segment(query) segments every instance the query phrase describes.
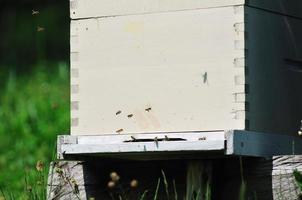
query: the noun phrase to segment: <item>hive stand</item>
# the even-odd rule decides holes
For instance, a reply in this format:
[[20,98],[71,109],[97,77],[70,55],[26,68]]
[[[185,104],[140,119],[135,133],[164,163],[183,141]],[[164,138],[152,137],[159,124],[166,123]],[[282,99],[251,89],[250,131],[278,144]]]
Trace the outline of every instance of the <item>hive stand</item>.
[[[178,197],[185,197],[190,200],[195,193],[207,193],[207,184],[211,183],[212,199],[238,199],[243,180],[247,187],[246,198],[253,199],[298,199],[299,191],[292,174],[295,169],[302,170],[302,156],[293,156],[302,153],[302,140],[298,137],[283,135],[276,135],[272,138],[270,134],[235,130],[234,131],[157,134],[141,134],[134,137],[130,135],[102,136],[75,136],[63,135],[58,137],[58,161],[52,163],[48,181],[48,199],[110,199],[110,191],[106,185],[109,180],[109,172],[116,171],[121,175],[121,179],[125,184],[133,178],[138,179],[140,184],[137,190],[131,192],[131,199],[137,199],[148,188],[150,195],[154,192],[158,178],[162,177],[162,169],[165,173],[170,186],[171,198],[173,195],[173,182],[177,189]],[[165,190],[159,190],[160,199],[166,199]]]

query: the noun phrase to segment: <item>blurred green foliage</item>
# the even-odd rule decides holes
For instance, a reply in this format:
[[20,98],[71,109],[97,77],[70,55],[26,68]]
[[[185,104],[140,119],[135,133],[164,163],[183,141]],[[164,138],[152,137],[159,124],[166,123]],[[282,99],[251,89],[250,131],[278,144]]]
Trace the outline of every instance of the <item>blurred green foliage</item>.
[[[0,186],[7,194],[12,195],[18,199],[26,199],[27,189],[34,186],[37,179],[36,162],[41,160],[47,163],[51,160],[55,149],[56,134],[69,134],[69,26],[70,22],[69,15],[69,1],[59,0],[22,0],[18,1],[0,0],[0,7]],[[39,27],[44,31],[38,31]]]
[[[69,61],[69,26],[70,22],[69,13],[69,1],[65,0],[22,0],[18,1],[4,0],[0,0],[0,62],[1,68],[14,68],[18,70],[18,72],[27,73],[41,61],[55,62],[56,61]],[[42,31],[38,31],[39,27],[45,29]],[[34,10],[38,14],[33,14]]]
[[24,177],[35,167],[38,160],[43,160],[46,164],[50,161],[55,150],[55,144],[56,134],[69,132],[69,71],[68,67],[65,63],[61,63],[56,66],[51,64],[38,66],[31,73],[26,76],[18,75],[13,71],[9,71],[7,81],[1,91],[0,100],[0,187],[13,192],[15,196],[19,196],[24,193],[25,185]]

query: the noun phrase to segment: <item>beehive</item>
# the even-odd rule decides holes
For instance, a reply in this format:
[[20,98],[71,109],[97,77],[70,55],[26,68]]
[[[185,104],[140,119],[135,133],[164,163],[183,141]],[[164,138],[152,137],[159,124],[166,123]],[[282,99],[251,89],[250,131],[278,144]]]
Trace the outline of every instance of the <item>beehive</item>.
[[71,135],[89,135],[139,133],[171,132],[214,131],[233,129],[259,131],[273,133],[296,134],[302,118],[301,93],[302,49],[302,2],[298,0],[287,1],[283,0],[266,1],[260,0],[251,0],[247,2],[242,0],[96,0],[71,0],[71,131]]

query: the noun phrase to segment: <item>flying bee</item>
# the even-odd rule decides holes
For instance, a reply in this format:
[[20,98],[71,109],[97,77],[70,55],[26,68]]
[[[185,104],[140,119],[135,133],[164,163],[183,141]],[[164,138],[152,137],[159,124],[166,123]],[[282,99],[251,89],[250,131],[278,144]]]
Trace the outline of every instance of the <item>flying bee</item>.
[[150,107],[145,109],[146,112],[149,112],[153,109]]
[[32,15],[34,16],[40,14],[40,12],[35,10],[32,10]]
[[118,115],[122,113],[123,112],[119,110],[119,111],[116,112],[116,115]]
[[116,131],[116,133],[120,133],[124,131],[123,129],[120,129]]
[[132,118],[133,116],[133,114],[131,114],[127,115],[128,118]]
[[42,32],[45,31],[45,28],[43,27],[38,26],[37,29],[38,32]]

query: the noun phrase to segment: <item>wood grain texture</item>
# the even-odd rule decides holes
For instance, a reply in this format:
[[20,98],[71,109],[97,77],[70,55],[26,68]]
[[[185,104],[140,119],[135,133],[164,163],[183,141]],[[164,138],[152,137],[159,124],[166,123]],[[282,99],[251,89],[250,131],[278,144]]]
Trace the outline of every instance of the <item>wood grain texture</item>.
[[[235,95],[244,93],[244,66],[240,65],[244,59],[244,27],[240,26],[244,21],[243,7],[228,7],[190,11],[184,11],[146,15],[139,15],[108,18],[101,18],[72,21],[71,35],[78,38],[76,42],[71,42],[71,52],[77,52],[75,59],[71,59],[72,68],[78,68],[79,76],[71,79],[72,85],[78,85],[78,93],[71,93],[71,101],[78,101],[78,110],[72,110],[71,114],[76,123],[72,126],[71,133],[75,135],[126,133],[171,132],[240,129],[245,129],[245,103],[236,100]],[[241,59],[237,66],[234,62],[237,58]]]
[[[247,75],[246,79],[249,84],[249,93],[246,100],[249,104],[249,112],[247,112],[247,117],[249,121],[249,129],[255,131],[296,135],[300,127],[300,122],[302,118],[302,100],[301,85],[302,73],[299,72],[299,68],[302,68],[302,63],[299,67],[299,61],[302,60],[302,20],[262,11],[257,9],[246,7],[246,21],[248,22],[246,28],[248,35],[246,42],[247,56]],[[293,62],[286,62],[291,59]]]
[[50,165],[48,180],[47,193],[47,199],[50,200],[84,199],[88,199],[86,193],[87,186],[89,187],[86,181],[85,185],[84,171],[83,166],[83,162],[71,161],[62,161],[58,162],[52,162]]
[[[70,185],[66,181],[66,177],[78,184],[78,196],[82,199],[88,199],[92,197],[96,199],[111,199],[107,184],[110,179],[109,175],[111,171],[116,171],[120,175],[122,184],[127,188],[130,181],[135,177],[139,182],[139,186],[135,192],[136,195],[142,194],[147,188],[149,191],[147,199],[152,199],[158,178],[162,177],[159,193],[159,199],[166,199],[166,197],[161,170],[164,170],[169,186],[170,198],[174,199],[173,182],[175,182],[179,200],[186,196],[186,191],[191,191],[195,188],[195,195],[197,190],[204,187],[206,180],[211,182],[212,200],[239,200],[239,193],[243,178],[246,186],[246,190],[245,199],[256,200],[297,200],[301,192],[298,188],[293,176],[293,170],[297,170],[302,171],[302,156],[279,156],[271,158],[250,158],[246,157],[242,158],[242,163],[243,177],[240,175],[240,162],[239,158],[231,157],[223,159],[206,160],[208,159],[186,161],[182,160],[177,161],[127,162],[123,161],[101,160],[95,159],[83,162],[67,161],[60,161],[52,164],[49,175],[48,184],[48,199],[77,199],[77,197],[73,192],[75,187]],[[57,172],[64,171],[64,178]],[[195,186],[191,189],[188,184],[194,184]],[[132,196],[132,199],[138,199],[138,197]]]
[[134,0],[130,1],[124,0],[70,0],[71,4],[70,16],[74,19],[94,17],[113,16],[135,14],[163,12],[185,10],[196,9],[209,8],[230,6],[239,5],[244,5],[252,6],[257,8],[264,9],[283,14],[295,16],[301,18],[302,16],[301,9],[302,11],[302,5],[301,1],[297,0],[276,0],[272,1],[266,0],[189,0],[185,1],[181,0]]
[[301,192],[294,178],[293,173],[294,170],[298,170],[298,171],[302,172],[302,156],[279,156],[273,158],[273,173],[272,171],[273,179],[273,185],[274,191],[273,196],[274,194],[274,199],[299,199],[298,197],[302,198],[301,193]]

